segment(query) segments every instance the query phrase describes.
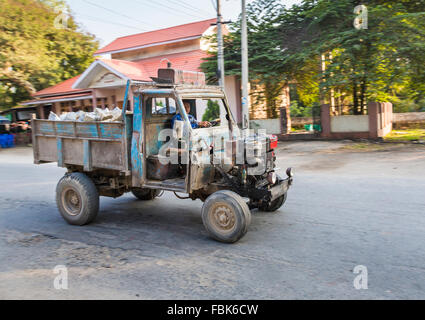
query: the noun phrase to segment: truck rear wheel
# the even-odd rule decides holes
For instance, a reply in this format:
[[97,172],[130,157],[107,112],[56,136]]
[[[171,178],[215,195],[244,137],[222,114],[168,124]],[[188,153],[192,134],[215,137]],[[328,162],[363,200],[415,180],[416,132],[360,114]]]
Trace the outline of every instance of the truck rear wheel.
[[274,200],[265,204],[262,204],[259,208],[260,211],[271,212],[277,211],[286,201],[287,197],[287,193],[285,193],[285,194]]
[[203,223],[209,235],[214,239],[221,242],[230,243],[234,243],[243,237],[247,231],[251,221],[251,213],[247,205],[239,195],[231,191],[218,191],[209,196],[206,200],[202,208],[202,217]]
[[66,175],[58,182],[56,190],[56,200],[58,208],[63,218],[71,225],[79,225],[79,226],[87,224],[91,222],[96,218],[99,208],[99,195],[95,185],[89,177],[82,173],[72,173]]
[[141,200],[152,200],[159,195],[159,190],[155,189],[143,188],[133,188],[131,191],[134,196]]

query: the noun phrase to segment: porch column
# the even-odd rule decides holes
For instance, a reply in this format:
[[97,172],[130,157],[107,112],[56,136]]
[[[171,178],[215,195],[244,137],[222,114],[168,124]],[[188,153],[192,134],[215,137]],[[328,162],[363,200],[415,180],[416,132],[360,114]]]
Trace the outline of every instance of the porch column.
[[58,114],[58,110],[59,111],[57,107],[58,102],[57,104],[57,102],[53,102],[52,105],[52,112],[55,112],[53,113]]
[[92,111],[94,111],[97,106],[97,99],[95,90],[93,90],[92,95]]
[[43,104],[41,105],[37,105],[36,108],[36,115],[38,119],[45,119],[44,110],[44,106]]
[[110,100],[111,104],[111,109],[113,109],[117,106],[116,95],[112,95]]

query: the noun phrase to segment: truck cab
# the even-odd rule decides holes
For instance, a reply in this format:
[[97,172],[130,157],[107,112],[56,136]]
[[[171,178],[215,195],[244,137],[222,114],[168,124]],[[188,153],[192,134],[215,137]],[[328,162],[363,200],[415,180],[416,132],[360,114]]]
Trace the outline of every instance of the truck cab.
[[239,240],[247,232],[251,219],[251,209],[257,208],[263,211],[275,211],[283,205],[293,178],[292,168],[286,170],[286,178],[282,178],[275,168],[277,140],[275,136],[240,129],[234,119],[224,92],[220,87],[205,85],[205,74],[181,71],[169,68],[158,70],[158,75],[149,87],[136,82],[127,84],[126,98],[130,89],[133,93],[133,112],[122,109],[122,120],[114,122],[87,122],[34,120],[34,159],[37,164],[56,161],[58,165],[67,168],[67,172],[58,184],[56,198],[60,213],[68,223],[78,225],[87,224],[95,219],[99,205],[99,196],[118,197],[129,191],[141,200],[152,200],[164,191],[170,191],[180,198],[199,199],[204,202],[202,210],[202,220],[210,236],[219,241],[231,243]]

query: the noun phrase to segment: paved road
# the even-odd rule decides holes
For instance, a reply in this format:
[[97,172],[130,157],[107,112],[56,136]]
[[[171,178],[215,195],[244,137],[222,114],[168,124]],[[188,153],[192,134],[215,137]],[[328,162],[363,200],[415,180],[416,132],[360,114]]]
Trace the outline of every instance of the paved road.
[[[54,199],[55,185],[65,171],[52,164],[37,166],[32,164],[31,149],[0,150],[0,298],[99,299],[107,298],[130,299],[399,299],[425,299],[425,147],[393,147],[381,146],[361,148],[348,143],[301,142],[280,145],[278,162],[281,168],[296,167],[295,183],[290,192],[287,203],[278,213],[253,212],[252,224],[247,235],[238,243],[230,245],[215,242],[207,237],[200,218],[201,201],[177,200],[170,192],[151,202],[136,201],[130,194],[118,199],[101,198],[101,211],[95,223],[84,227],[73,227],[66,224],[57,211]],[[55,265],[67,265],[69,272],[69,289],[58,291],[53,288]],[[361,264],[368,268],[368,290],[355,290],[353,268]]]

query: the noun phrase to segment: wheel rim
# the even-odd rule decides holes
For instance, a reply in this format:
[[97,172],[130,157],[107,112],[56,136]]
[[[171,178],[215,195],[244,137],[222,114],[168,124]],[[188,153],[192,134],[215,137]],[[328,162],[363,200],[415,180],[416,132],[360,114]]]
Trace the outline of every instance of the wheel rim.
[[78,215],[80,213],[82,204],[81,198],[78,192],[71,188],[68,188],[63,191],[62,196],[62,202],[65,210],[69,215],[74,216]]
[[227,204],[222,202],[218,202],[213,205],[210,210],[208,217],[210,221],[214,228],[222,233],[227,233],[231,232],[235,229],[236,225],[236,215],[233,208]]

